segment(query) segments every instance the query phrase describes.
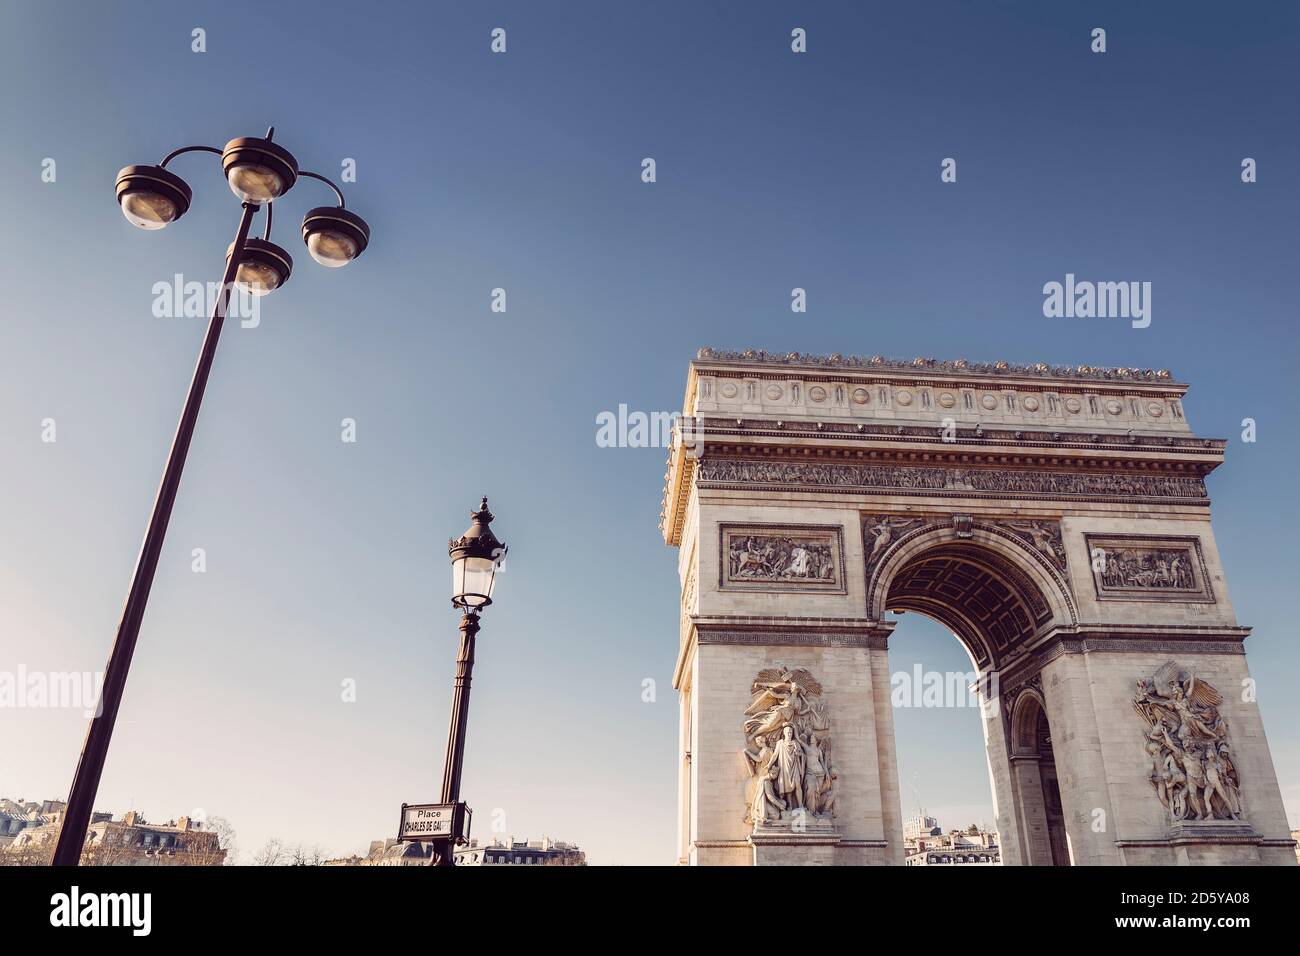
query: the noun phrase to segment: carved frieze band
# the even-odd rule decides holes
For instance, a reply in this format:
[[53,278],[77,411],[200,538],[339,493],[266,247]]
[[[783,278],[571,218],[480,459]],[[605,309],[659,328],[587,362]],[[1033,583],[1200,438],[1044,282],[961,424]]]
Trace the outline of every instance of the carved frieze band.
[[1063,654],[1085,654],[1098,652],[1151,653],[1174,654],[1203,653],[1220,654],[1245,654],[1244,644],[1239,640],[1195,640],[1092,637],[1094,638],[1063,638],[1053,641],[1038,652],[1038,659],[1043,667]]
[[774,646],[823,647],[857,647],[882,650],[888,650],[888,635],[878,634],[812,631],[713,630],[700,628],[697,633],[697,642],[702,645]]
[[1086,539],[1098,599],[1109,601],[1153,601],[1214,603],[1215,599],[1206,569],[1200,541],[1198,537],[1155,537],[1135,535],[1087,535]]
[[699,462],[698,482],[717,485],[737,484],[885,489],[904,494],[929,495],[961,495],[967,497],[1018,495],[1063,498],[1125,499],[1144,498],[1206,500],[1206,489],[1201,478],[1112,472],[1092,473],[883,465],[755,460],[706,457]]

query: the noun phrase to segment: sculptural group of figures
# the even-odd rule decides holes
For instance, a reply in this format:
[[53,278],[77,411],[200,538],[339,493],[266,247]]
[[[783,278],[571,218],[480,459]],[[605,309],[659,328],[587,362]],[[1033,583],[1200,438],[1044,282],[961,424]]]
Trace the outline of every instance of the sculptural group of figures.
[[1194,589],[1196,585],[1192,569],[1190,552],[1182,550],[1109,549],[1104,551],[1104,559],[1101,572],[1102,583],[1108,587],[1136,587],[1166,589]]
[[728,553],[730,579],[736,579],[833,581],[835,574],[833,554],[829,544],[781,536],[735,535],[730,538]]
[[1152,786],[1173,820],[1241,819],[1239,783],[1227,736],[1227,723],[1218,710],[1223,697],[1210,685],[1171,661],[1162,666],[1152,679],[1139,679],[1133,706],[1148,724],[1145,746]]
[[760,672],[752,686],[753,701],[745,713],[744,730],[749,745],[743,752],[750,773],[746,820],[756,828],[780,820],[814,817],[831,818],[835,815],[834,781],[838,775],[831,763],[829,723],[820,699],[821,687],[804,668],[790,670],[780,666]]

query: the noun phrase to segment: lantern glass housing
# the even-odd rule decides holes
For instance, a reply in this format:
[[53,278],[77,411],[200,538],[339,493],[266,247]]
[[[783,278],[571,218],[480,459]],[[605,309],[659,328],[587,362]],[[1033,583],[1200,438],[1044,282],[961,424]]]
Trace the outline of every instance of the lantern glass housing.
[[176,204],[168,197],[159,193],[140,191],[127,194],[122,198],[121,207],[126,220],[139,228],[150,230],[160,230],[177,218]]
[[315,261],[328,268],[339,268],[347,264],[358,255],[357,244],[349,237],[340,232],[329,230],[323,230],[312,234],[306,239],[309,253]]
[[241,200],[257,204],[264,204],[272,201],[285,192],[285,182],[274,170],[264,166],[250,164],[234,166],[227,173],[228,182],[232,190]]
[[453,561],[453,603],[466,608],[482,607],[490,603],[494,582],[496,562],[489,558],[463,556]]
[[303,220],[302,231],[304,241],[312,258],[320,264],[329,268],[340,268],[355,259],[368,245],[370,230],[364,219],[341,207],[318,207],[309,211]]
[[273,268],[265,263],[253,261],[245,261],[238,267],[235,280],[236,284],[241,290],[256,296],[263,296],[279,287],[282,283],[282,279],[279,273]]
[[222,152],[222,167],[232,191],[243,201],[259,205],[269,203],[287,192],[293,185],[298,175],[297,162],[289,152],[271,141],[253,137],[244,137],[229,141]]
[[129,166],[119,171],[116,190],[118,202],[125,218],[136,227],[152,231],[161,229],[180,218],[189,207],[192,192],[184,181],[161,166]]
[[452,602],[454,606],[473,611],[489,605],[492,601],[496,573],[507,551],[506,546],[497,539],[489,527],[492,517],[485,497],[479,510],[471,513],[472,524],[462,537],[449,541],[449,554],[452,566]]
[[[266,240],[250,238],[245,241],[243,254],[235,275],[235,285],[243,291],[255,296],[264,296],[282,286],[288,279],[292,270],[292,258],[280,247]],[[227,259],[232,254],[234,243],[227,250]]]

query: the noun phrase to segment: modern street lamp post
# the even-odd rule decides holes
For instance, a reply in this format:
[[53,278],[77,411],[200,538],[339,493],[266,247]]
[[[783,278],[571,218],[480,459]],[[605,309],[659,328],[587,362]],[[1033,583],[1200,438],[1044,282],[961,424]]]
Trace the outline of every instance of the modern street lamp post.
[[[493,517],[485,496],[478,511],[471,512],[472,526],[459,538],[448,541],[453,577],[452,604],[463,611],[459,626],[460,638],[451,714],[440,801],[443,805],[459,803],[459,799],[476,637],[480,627],[479,617],[481,610],[491,604],[496,572],[508,548],[497,539],[490,528]],[[458,832],[451,837],[434,840],[435,866],[454,866],[454,848]]]
[[[345,209],[341,190],[324,175],[299,170],[293,155],[273,141],[273,126],[264,138],[246,137],[232,140],[222,149],[209,146],[187,146],[169,153],[158,166],[127,166],[119,172],[116,187],[117,200],[127,220],[142,230],[160,230],[188,211],[193,192],[186,182],[166,168],[173,159],[187,152],[217,153],[228,184],[243,205],[234,241],[227,250],[224,274],[168,458],[105,673],[99,706],[92,717],[74,778],[52,862],[58,867],[78,864],[136,642],[233,287],[237,285],[253,296],[263,296],[286,283],[292,269],[291,255],[270,241],[273,202],[286,193],[300,177],[319,180],[334,190],[339,206],[312,208],[303,219],[302,234],[313,260],[334,269],[358,257],[369,243],[369,226],[359,217]],[[267,207],[263,238],[248,237],[254,216],[263,204]]]

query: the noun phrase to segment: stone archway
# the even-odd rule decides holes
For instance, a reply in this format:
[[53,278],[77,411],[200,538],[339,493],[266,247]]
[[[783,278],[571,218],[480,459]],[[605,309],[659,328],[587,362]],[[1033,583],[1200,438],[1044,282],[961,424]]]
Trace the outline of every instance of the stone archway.
[[1195,437],[1183,416],[1184,386],[1166,372],[742,353],[703,351],[690,368],[684,413],[669,460],[662,527],[666,542],[680,548],[680,640],[674,683],[682,698],[678,859],[695,864],[898,864],[904,862],[888,656],[894,608],[939,619],[968,647],[981,675],[984,724],[1004,863],[1294,863],[1293,848],[1257,705],[1226,692],[1247,677],[1243,643],[1250,630],[1237,625],[1210,525],[1205,477],[1222,462],[1225,442]]
[[1010,741],[1008,794],[1010,805],[1006,813],[1000,815],[999,825],[1005,836],[1006,849],[1012,856],[1007,862],[1026,865],[1069,865],[1070,857],[1058,776],[1051,739],[1051,730],[1041,692],[1035,689],[1027,689],[1015,700],[1010,719]]
[[[865,560],[868,617],[879,618],[884,610],[908,610],[928,615],[948,627],[964,643],[980,670],[1002,670],[1026,651],[1037,634],[1078,623],[1077,610],[1058,566],[1007,529],[1008,523],[977,521],[968,515],[938,513],[899,518],[889,515],[863,514],[863,539],[871,542]],[[880,527],[886,521],[892,526],[909,521],[897,538],[882,545]]]
[[[1040,635],[1077,624],[1077,610],[1055,562],[1002,528],[978,522],[955,522],[962,530],[959,538],[954,523],[941,516],[926,516],[880,551],[867,554],[868,613],[877,617],[881,611],[921,613],[946,627],[963,645],[975,666],[1003,864],[1068,865],[1069,855],[1062,801],[1051,742],[1050,725],[1040,691],[1024,684],[1015,697],[1002,699],[999,675],[1024,656]],[[870,532],[881,520],[870,515],[864,519],[865,540],[879,540]]]

